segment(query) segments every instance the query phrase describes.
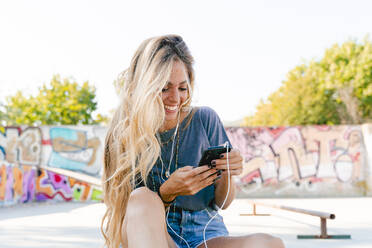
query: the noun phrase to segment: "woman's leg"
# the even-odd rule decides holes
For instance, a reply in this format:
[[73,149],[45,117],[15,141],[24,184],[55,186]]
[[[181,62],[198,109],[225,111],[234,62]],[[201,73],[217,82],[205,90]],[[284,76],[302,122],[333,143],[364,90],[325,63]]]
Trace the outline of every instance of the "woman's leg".
[[157,248],[172,247],[170,248],[177,247],[169,235],[166,228],[165,215],[165,211],[164,206],[157,194],[145,187],[141,187],[134,190],[131,194],[128,202],[127,209],[123,225],[123,231],[124,242],[123,246],[130,248],[145,248],[152,247]]
[[[250,235],[235,237],[220,237],[209,240],[207,243],[208,248],[265,248],[284,248],[284,244],[281,239],[267,234],[254,234]],[[198,248],[205,248],[204,244],[198,246]]]

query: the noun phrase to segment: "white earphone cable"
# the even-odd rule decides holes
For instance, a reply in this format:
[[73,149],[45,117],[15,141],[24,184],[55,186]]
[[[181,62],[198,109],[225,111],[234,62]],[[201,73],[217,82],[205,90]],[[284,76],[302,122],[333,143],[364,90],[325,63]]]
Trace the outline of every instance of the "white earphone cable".
[[[229,151],[229,144],[227,141],[224,146],[227,148],[227,157],[226,155],[227,162],[228,182],[228,187],[227,191],[226,196],[220,208],[216,207],[219,209],[217,210],[223,209],[223,208],[228,198],[230,190],[230,175],[229,154],[228,149]],[[170,208],[170,205],[167,209],[166,216],[166,221],[167,225],[172,232],[182,240],[186,243],[187,247],[190,248],[189,244],[188,243],[184,238],[177,234],[177,233],[170,225],[168,221],[168,217]],[[207,241],[205,236],[206,230],[208,226],[214,218],[218,215],[218,211],[217,211],[215,215],[210,218],[210,219],[206,224],[203,231],[203,237],[205,248],[208,248],[206,241]],[[176,133],[178,128],[178,123],[177,125],[176,130],[175,134]],[[172,152],[173,150],[173,143],[172,145]],[[174,144],[174,139],[173,142]]]
[[178,235],[170,225],[168,221],[168,218],[170,206],[169,206],[167,210],[166,219],[167,226],[171,229],[173,233],[185,242],[188,248],[190,248],[189,244],[188,243],[182,236]]
[[[229,151],[228,153],[229,147],[229,143],[227,142],[226,141],[225,146],[227,149],[227,153],[226,159],[227,157],[227,162],[228,180],[228,187],[227,191],[226,196],[220,208],[219,209],[217,205],[218,210],[224,209],[223,208],[228,198],[230,190],[230,174],[229,157]],[[204,244],[205,248],[208,248],[207,244],[206,240],[207,241],[205,236],[206,230],[208,226],[214,218],[218,215],[218,211],[216,211],[215,215],[211,217],[211,218],[206,224],[203,231],[203,236]]]
[[[160,176],[164,183],[166,181],[163,177],[163,171],[164,169],[169,172],[171,164],[173,159],[174,145],[177,133],[179,128],[180,120],[180,114],[178,114],[177,124],[174,132],[172,140],[171,153],[170,162],[169,160],[168,166],[167,168],[163,168],[165,167],[162,159],[160,157],[161,165],[162,163],[162,167],[161,171]],[[160,141],[160,136],[159,139]],[[165,175],[168,176],[170,175]]]

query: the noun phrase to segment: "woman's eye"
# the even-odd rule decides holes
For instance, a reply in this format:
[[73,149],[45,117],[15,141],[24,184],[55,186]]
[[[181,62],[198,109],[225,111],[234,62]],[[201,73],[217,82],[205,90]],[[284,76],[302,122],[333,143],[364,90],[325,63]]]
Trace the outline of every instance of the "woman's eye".
[[179,88],[179,90],[184,91],[188,90],[186,89],[188,88]]
[[166,92],[168,89],[169,88],[164,88],[163,87],[162,92]]

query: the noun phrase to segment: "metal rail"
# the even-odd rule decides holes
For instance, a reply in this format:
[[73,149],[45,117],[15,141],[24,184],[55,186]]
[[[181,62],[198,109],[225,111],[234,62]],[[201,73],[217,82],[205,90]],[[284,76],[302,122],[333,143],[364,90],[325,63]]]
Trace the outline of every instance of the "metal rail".
[[327,222],[326,224],[327,219],[334,219],[336,218],[335,214],[317,211],[303,209],[292,207],[274,204],[265,203],[253,201],[249,201],[253,206],[253,213],[251,214],[242,214],[240,215],[245,215],[258,216],[269,215],[267,214],[257,214],[256,211],[256,205],[259,205],[267,207],[275,208],[288,211],[305,214],[314,216],[320,218],[320,235],[297,235],[298,240],[299,239],[349,239],[352,237],[349,235],[328,235],[327,232]]

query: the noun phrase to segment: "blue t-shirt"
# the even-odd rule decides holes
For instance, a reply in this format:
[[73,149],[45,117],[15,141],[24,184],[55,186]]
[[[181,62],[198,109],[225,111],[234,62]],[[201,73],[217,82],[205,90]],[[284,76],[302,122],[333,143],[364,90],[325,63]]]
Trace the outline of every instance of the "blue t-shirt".
[[[188,165],[197,167],[202,155],[203,151],[212,146],[217,146],[223,144],[227,141],[231,145],[225,131],[222,123],[215,111],[208,107],[198,107],[193,116],[189,115],[180,123],[179,128],[178,159],[176,155],[177,147],[177,136],[173,139],[174,134],[176,130],[175,128],[159,134],[162,143],[161,154],[162,164],[159,158],[149,174],[147,182],[149,188],[154,191],[158,190],[160,186],[167,178],[165,174],[168,167],[172,152],[172,144],[173,146],[173,157],[170,166],[170,175],[176,170],[176,161],[177,159],[177,169]],[[187,196],[177,196],[174,203],[176,207],[188,210],[201,210],[207,207],[213,207],[214,201],[215,186],[213,184],[196,193],[198,194]]]

